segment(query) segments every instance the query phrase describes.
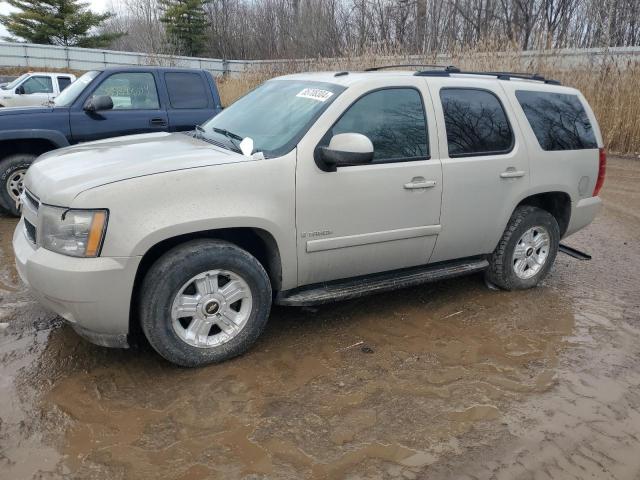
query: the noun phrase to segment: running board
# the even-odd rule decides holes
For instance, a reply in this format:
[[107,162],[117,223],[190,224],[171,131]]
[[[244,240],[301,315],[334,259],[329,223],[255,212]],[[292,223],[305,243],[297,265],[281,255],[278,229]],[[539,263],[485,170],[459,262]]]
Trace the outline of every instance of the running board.
[[590,260],[592,259],[591,255],[568,246],[560,243],[559,247],[559,251],[579,260]]
[[336,301],[356,298],[372,294],[413,286],[468,274],[485,270],[489,265],[486,259],[475,259],[455,262],[448,262],[436,265],[424,267],[417,267],[374,274],[341,280],[311,285],[281,292],[276,296],[275,303],[280,305],[297,306],[308,306]]

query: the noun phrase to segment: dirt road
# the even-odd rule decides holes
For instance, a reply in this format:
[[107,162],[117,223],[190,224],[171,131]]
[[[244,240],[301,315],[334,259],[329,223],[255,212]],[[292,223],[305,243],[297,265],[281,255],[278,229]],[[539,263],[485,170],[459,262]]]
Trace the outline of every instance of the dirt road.
[[16,221],[0,217],[0,322],[9,323],[0,333],[0,477],[8,479],[52,478],[167,479],[241,478],[458,479],[640,479],[640,160],[610,159],[604,193],[606,207],[595,223],[566,242],[593,254],[593,261],[583,263],[561,254],[550,276],[539,289],[513,293],[488,291],[478,275],[314,309],[275,308],[264,336],[249,354],[221,365],[193,371],[172,367],[150,351],[108,350],[88,344],[55,317],[41,309],[20,284],[12,265],[10,238]]

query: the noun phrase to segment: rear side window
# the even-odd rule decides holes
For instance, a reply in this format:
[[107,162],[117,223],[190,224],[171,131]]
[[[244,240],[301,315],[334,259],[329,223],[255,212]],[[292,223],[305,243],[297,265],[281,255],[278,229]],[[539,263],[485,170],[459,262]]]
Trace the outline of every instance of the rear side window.
[[389,88],[368,93],[356,101],[342,116],[323,139],[323,144],[328,144],[331,136],[343,133],[359,133],[369,137],[374,147],[374,163],[416,160],[421,160],[429,157],[426,121],[421,95],[418,91],[412,88]]
[[67,87],[71,84],[71,78],[69,77],[57,77],[57,80],[60,93],[61,92]]
[[513,134],[505,112],[499,99],[492,93],[486,90],[459,88],[445,88],[439,91],[444,113],[449,157],[460,157],[508,153],[513,148]]
[[597,143],[593,129],[586,112],[577,95],[532,91],[516,91],[516,96],[523,110],[542,149],[551,151],[562,150],[592,149],[597,148]]
[[193,73],[180,72],[165,73],[165,80],[167,87],[171,106],[176,109],[194,109],[207,108],[208,104],[208,96],[205,83],[201,75]]

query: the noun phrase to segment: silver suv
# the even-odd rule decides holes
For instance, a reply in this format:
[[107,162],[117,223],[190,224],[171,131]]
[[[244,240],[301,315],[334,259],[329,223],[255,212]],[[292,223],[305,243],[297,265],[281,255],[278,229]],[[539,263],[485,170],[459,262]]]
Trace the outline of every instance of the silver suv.
[[262,333],[272,304],[307,305],[354,297],[483,270],[488,281],[506,290],[533,288],[551,269],[561,239],[590,224],[599,208],[605,164],[602,138],[594,115],[580,92],[541,77],[499,73],[466,73],[449,67],[443,70],[315,73],[286,76],[267,81],[192,133],[157,133],[109,139],[66,148],[42,155],[26,173],[22,218],[13,239],[18,271],[42,303],[66,319],[80,335],[101,346],[127,347],[134,332],[141,330],[154,348],[167,360],[187,367],[226,360],[245,351]]

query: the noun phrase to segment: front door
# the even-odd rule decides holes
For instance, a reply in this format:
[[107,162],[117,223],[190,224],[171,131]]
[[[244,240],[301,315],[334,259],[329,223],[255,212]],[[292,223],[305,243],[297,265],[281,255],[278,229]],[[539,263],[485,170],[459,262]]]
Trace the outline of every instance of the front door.
[[[348,90],[332,105],[335,118],[326,123],[328,129],[319,142],[301,141],[298,152],[296,195],[296,214],[298,241],[298,280],[302,285],[425,264],[429,261],[439,231],[442,179],[432,108],[426,88],[409,83],[396,87],[379,89],[357,94]],[[313,153],[317,145],[328,145],[332,136],[341,133],[360,133],[366,135],[374,144],[374,161],[368,165],[341,167],[335,172],[324,172],[314,163]]]
[[25,92],[18,97],[18,105],[23,106],[40,106],[47,105],[54,97],[53,83],[51,77],[47,76],[32,76],[23,82],[21,86],[24,91]]
[[160,105],[154,74],[147,72],[123,72],[113,74],[103,80],[92,93],[93,96],[104,95],[110,96],[113,102],[113,109],[95,112],[84,111],[81,107],[72,109],[70,117],[72,136],[75,142],[82,142],[117,136],[160,131],[166,131],[168,127],[167,113]]

